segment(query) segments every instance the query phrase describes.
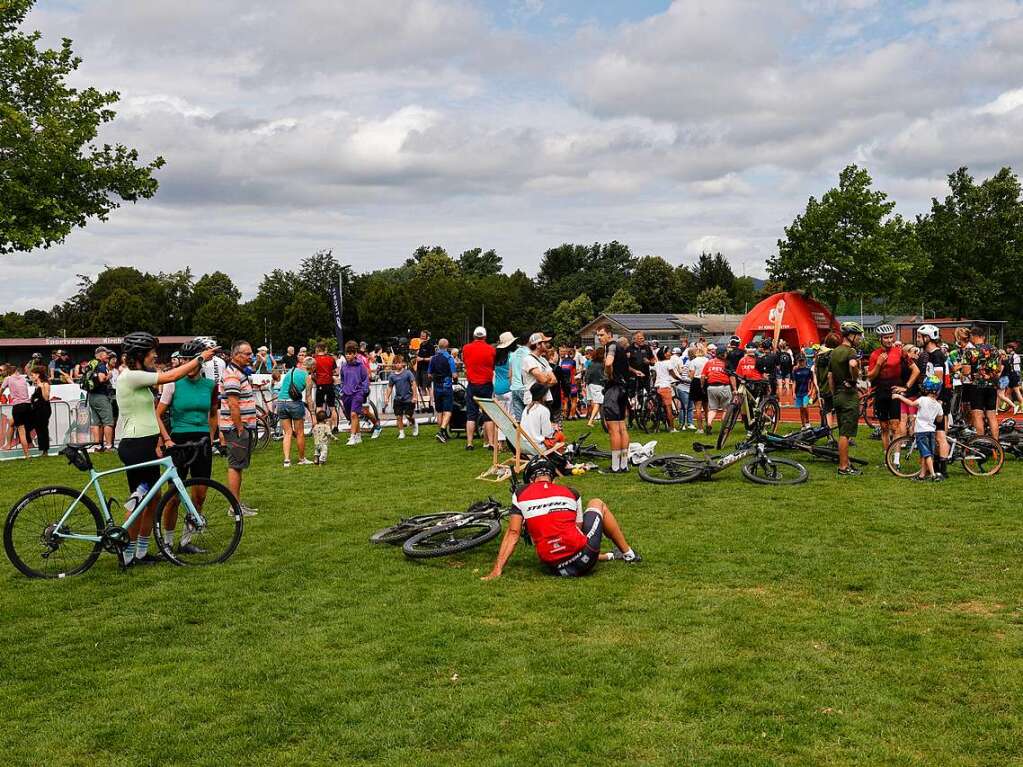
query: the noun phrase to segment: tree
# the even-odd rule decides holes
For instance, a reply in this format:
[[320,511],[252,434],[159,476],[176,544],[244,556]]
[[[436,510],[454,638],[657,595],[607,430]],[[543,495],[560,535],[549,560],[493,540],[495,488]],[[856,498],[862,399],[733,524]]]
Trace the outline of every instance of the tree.
[[226,347],[235,340],[245,339],[257,345],[253,339],[260,337],[251,316],[239,305],[236,298],[226,293],[219,293],[211,296],[209,300],[197,308],[194,314],[192,333],[213,336],[222,346]]
[[629,289],[639,304],[643,313],[667,313],[679,310],[679,298],[677,288],[675,269],[661,257],[647,256],[638,260],[630,280]]
[[700,292],[696,299],[696,308],[698,312],[703,313],[719,314],[731,312],[731,300],[727,292],[723,287],[718,286],[714,286],[705,289]]
[[641,308],[638,302],[628,289],[623,287],[616,291],[603,311],[604,314],[631,314],[640,313]]
[[0,5],[0,201],[0,254],[46,247],[62,242],[74,228],[84,226],[91,217],[103,220],[123,201],[132,202],[155,195],[158,185],[153,173],[165,164],[162,156],[147,165],[138,165],[138,152],[120,144],[95,146],[99,125],[113,121],[116,113],[110,107],[120,99],[117,91],[101,92],[93,87],[71,88],[66,82],[82,61],[72,53],[71,41],[65,38],[59,50],[39,50],[40,32],[26,34],[18,31],[35,0],[8,0]]
[[195,285],[193,293],[195,302],[197,306],[208,304],[214,298],[220,296],[226,296],[236,303],[241,299],[241,293],[232,280],[225,272],[215,271],[202,276]]
[[692,270],[685,265],[681,265],[674,270],[673,281],[676,298],[675,311],[682,312],[691,311],[694,307],[697,293],[695,276]]
[[592,301],[584,294],[571,301],[567,300],[561,302],[550,317],[547,326],[555,342],[559,344],[574,342],[578,337],[579,330],[594,319],[595,313]]
[[463,274],[470,277],[485,277],[500,274],[503,266],[502,258],[492,249],[485,251],[478,247],[462,252],[457,261],[458,267]]
[[898,215],[891,215],[896,203],[888,201],[886,193],[871,189],[872,179],[866,170],[850,165],[841,172],[838,187],[830,190],[819,201],[811,196],[805,209],[785,231],[785,238],[778,241],[778,255],[767,259],[771,278],[784,281],[789,288],[803,290],[823,301],[833,310],[843,297],[893,297],[902,293],[906,276],[922,265],[911,226]]
[[123,288],[118,288],[101,302],[95,318],[95,326],[101,334],[121,335],[137,331],[145,331],[156,334],[160,332],[160,315],[152,312],[143,299],[138,295]]
[[705,252],[699,256],[698,261],[693,270],[696,292],[700,292],[708,288],[717,286],[723,288],[728,294],[732,293],[735,276],[727,259],[719,252],[712,255]]
[[732,305],[738,310],[746,312],[751,308],[759,301],[758,294],[753,279],[749,277],[739,277],[734,280],[731,301]]
[[552,311],[562,300],[574,298],[583,293],[590,296],[595,305],[604,305],[621,285],[628,283],[637,261],[627,246],[616,241],[604,244],[594,243],[590,246],[564,244],[546,252],[542,258],[536,281],[544,304],[542,308],[547,312]]

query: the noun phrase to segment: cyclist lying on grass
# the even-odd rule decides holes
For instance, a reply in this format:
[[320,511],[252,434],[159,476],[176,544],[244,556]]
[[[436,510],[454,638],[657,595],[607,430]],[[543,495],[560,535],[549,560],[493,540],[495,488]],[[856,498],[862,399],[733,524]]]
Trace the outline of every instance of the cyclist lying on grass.
[[[642,559],[627,543],[618,522],[607,506],[599,499],[590,500],[584,512],[580,495],[573,489],[555,484],[556,469],[554,463],[545,457],[538,456],[531,459],[524,472],[526,486],[513,493],[511,516],[493,570],[481,580],[491,580],[500,577],[521,535],[523,522],[541,560],[549,573],[562,576],[575,577],[586,575],[595,567],[598,560],[620,559],[632,563],[639,563]],[[605,530],[617,548],[612,552],[601,554],[600,543]]]

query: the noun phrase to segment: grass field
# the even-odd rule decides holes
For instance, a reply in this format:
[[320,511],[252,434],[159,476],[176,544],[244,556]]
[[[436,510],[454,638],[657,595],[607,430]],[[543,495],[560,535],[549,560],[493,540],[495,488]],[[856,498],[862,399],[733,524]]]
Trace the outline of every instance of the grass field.
[[[489,456],[435,443],[428,427],[420,438],[397,443],[393,429],[356,449],[334,448],[329,466],[280,468],[278,445],[257,456],[243,495],[261,514],[248,522],[240,550],[224,567],[188,570],[162,566],[121,575],[108,554],[86,575],[63,582],[28,581],[3,559],[0,574],[0,760],[3,765],[531,765],[615,763],[673,765],[1023,765],[1023,589],[1020,502],[1023,465],[1011,462],[992,480],[968,478],[958,466],[944,485],[919,485],[890,476],[879,463],[881,449],[862,432],[858,454],[872,460],[863,478],[838,478],[831,464],[812,463],[807,485],[778,489],[753,486],[733,467],[709,483],[661,488],[630,477],[588,475],[570,484],[611,504],[644,564],[607,563],[585,580],[558,580],[542,573],[532,552],[521,545],[501,580],[482,584],[498,543],[459,557],[413,564],[396,549],[371,547],[366,536],[401,515],[461,507],[492,492],[507,499],[507,486],[474,481]],[[85,480],[62,460],[0,463],[0,506],[6,511],[25,491],[42,484],[82,485]],[[660,435],[662,449],[684,450],[693,437]]]

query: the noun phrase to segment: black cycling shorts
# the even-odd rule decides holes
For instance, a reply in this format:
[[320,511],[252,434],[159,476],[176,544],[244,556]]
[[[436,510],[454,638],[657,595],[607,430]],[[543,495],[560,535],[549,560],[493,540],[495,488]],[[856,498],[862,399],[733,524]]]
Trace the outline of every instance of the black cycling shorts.
[[969,403],[971,410],[992,411],[996,411],[997,401],[997,389],[994,387],[974,384],[971,388]]
[[590,573],[599,561],[600,547],[603,534],[603,519],[602,512],[597,509],[587,509],[583,516],[581,527],[582,532],[586,535],[587,542],[584,548],[563,560],[548,565],[548,569],[551,574],[566,577],[579,577]]
[[875,391],[874,404],[874,416],[879,421],[899,421],[901,418],[901,402],[892,397],[892,393],[890,389],[886,390],[879,389]]
[[317,384],[315,391],[315,403],[317,408],[323,408],[326,403],[327,408],[332,408],[336,406],[336,387],[332,384],[321,385]]
[[707,400],[707,396],[702,379],[696,378],[691,381],[690,388],[690,402],[695,403],[706,404]]
[[[121,438],[117,449],[118,455],[124,465],[128,466],[159,459],[156,452],[159,439],[159,435],[155,434],[150,436],[135,438]],[[151,488],[159,481],[161,470],[159,466],[150,466],[138,469],[129,469],[126,473],[129,489],[133,493],[143,482]]]
[[629,405],[628,395],[623,385],[615,383],[607,386],[604,390],[604,400],[601,409],[602,419],[606,422],[623,422],[627,420]]
[[190,450],[173,451],[173,459],[179,475],[182,480],[190,476],[194,478],[210,478],[212,473],[213,454],[209,441],[209,432],[175,432],[171,434],[171,438],[175,444],[194,442],[206,439],[204,446],[198,449],[194,461],[187,465],[187,461],[192,457],[194,451]]

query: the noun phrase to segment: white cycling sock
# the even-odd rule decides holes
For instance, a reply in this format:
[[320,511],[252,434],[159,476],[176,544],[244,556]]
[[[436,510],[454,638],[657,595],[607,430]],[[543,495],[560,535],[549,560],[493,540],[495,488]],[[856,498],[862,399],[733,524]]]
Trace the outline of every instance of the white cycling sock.
[[135,558],[139,560],[144,559],[148,551],[149,537],[140,535],[136,541]]
[[129,563],[133,561],[135,554],[136,546],[135,542],[129,542],[124,551],[123,557],[125,562]]
[[173,546],[175,531],[173,530],[165,530],[163,534],[163,538],[166,545],[169,547]]
[[633,549],[630,547],[627,551],[623,552],[622,558],[626,561],[630,561],[635,559],[636,555]]

